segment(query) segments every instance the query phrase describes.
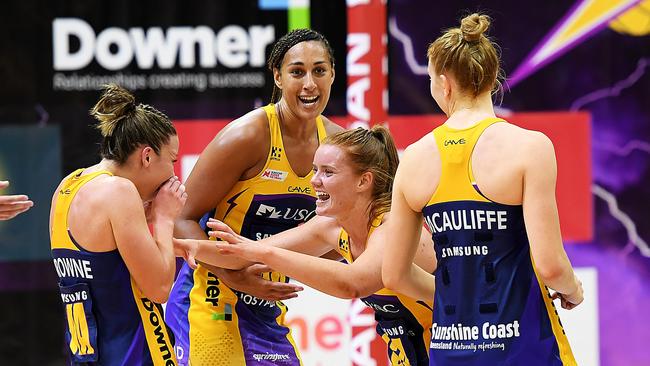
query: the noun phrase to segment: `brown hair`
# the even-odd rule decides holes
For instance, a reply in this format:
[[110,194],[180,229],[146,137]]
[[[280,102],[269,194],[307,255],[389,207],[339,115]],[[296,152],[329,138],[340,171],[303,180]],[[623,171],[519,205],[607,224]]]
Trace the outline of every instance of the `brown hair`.
[[115,161],[120,165],[125,163],[131,153],[141,145],[149,145],[158,155],[163,145],[168,143],[170,136],[178,134],[169,118],[163,113],[149,105],[141,104],[136,105],[134,96],[127,90],[115,84],[109,84],[103,86],[103,93],[98,101],[90,111],[90,115],[99,121],[97,127],[103,137],[100,149],[101,157]]
[[503,73],[500,68],[500,58],[497,45],[484,35],[490,25],[491,20],[489,16],[476,13],[463,17],[460,27],[446,30],[442,35],[429,45],[427,52],[428,59],[434,66],[436,74],[450,72],[458,83],[461,90],[472,93],[474,97],[488,90],[495,92],[501,90],[501,79],[503,79]]
[[390,210],[391,202],[391,194],[395,175],[399,161],[398,153],[393,140],[387,128],[377,124],[369,130],[361,127],[351,130],[344,131],[328,136],[322,143],[337,146],[344,148],[358,173],[369,171],[374,175],[374,184],[372,192],[372,200],[369,207],[370,218],[369,226],[373,219]]
[[[279,39],[274,45],[268,59],[267,64],[268,68],[272,73],[275,69],[280,70],[285,55],[288,50],[299,43],[309,41],[316,41],[321,42],[328,54],[331,66],[334,67],[335,60],[334,57],[334,52],[326,38],[318,32],[310,29],[302,28],[290,31]],[[271,103],[276,103],[281,97],[281,90],[274,83],[271,101]]]

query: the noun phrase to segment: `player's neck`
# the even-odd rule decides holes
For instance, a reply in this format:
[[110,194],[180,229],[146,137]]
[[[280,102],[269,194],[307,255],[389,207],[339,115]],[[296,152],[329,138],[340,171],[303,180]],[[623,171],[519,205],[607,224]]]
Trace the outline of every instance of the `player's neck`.
[[281,100],[275,106],[278,118],[281,128],[283,136],[289,136],[296,139],[307,140],[315,135],[317,129],[316,120],[307,121],[303,120],[293,113],[286,103]]
[[367,200],[358,200],[352,208],[346,211],[345,215],[339,215],[336,219],[340,226],[347,232],[353,243],[357,245],[362,245],[364,248],[367,239],[371,218],[369,218],[369,214],[370,202]]
[[480,121],[490,117],[495,117],[495,114],[490,92],[486,92],[475,98],[460,98],[450,103],[450,111],[448,119],[445,124],[451,128],[462,129],[470,127]]

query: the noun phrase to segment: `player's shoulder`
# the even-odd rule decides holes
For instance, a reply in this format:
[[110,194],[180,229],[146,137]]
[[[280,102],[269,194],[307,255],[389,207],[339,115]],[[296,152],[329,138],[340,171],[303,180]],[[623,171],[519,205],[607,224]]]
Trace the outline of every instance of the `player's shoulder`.
[[438,150],[436,142],[434,137],[432,133],[428,133],[413,143],[407,146],[402,155],[400,161],[400,165],[405,164],[411,164],[415,163],[421,165],[417,162],[421,162],[423,158],[430,159],[433,153],[434,155],[438,154]]
[[118,205],[127,201],[140,198],[137,188],[133,182],[127,178],[113,175],[102,174],[93,179],[86,184],[85,198],[99,201],[112,202]]
[[269,134],[269,127],[268,118],[266,112],[263,108],[257,108],[234,120],[224,127],[224,129],[215,137],[215,141],[238,143],[239,144],[246,144],[255,143],[268,138]]

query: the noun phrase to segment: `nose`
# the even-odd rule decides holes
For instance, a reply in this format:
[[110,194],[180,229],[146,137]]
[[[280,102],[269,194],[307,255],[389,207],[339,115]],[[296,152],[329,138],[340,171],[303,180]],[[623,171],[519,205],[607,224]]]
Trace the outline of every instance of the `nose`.
[[310,180],[311,185],[315,188],[321,185],[322,181],[321,183],[320,175],[318,171],[315,171]]
[[311,91],[311,90],[315,89],[316,85],[312,74],[311,73],[307,73],[304,80],[303,89]]

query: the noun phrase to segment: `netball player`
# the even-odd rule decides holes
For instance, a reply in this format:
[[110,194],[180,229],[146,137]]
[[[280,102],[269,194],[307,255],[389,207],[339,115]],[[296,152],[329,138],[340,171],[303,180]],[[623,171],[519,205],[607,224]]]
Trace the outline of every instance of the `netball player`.
[[[187,251],[196,245],[201,249],[197,252],[199,260],[219,265],[235,263],[228,253],[252,262],[263,263],[316,289],[341,298],[360,298],[374,310],[378,324],[377,331],[388,344],[389,358],[393,365],[428,365],[428,346],[430,338],[431,314],[434,281],[431,276],[426,289],[412,298],[383,288],[381,280],[381,266],[386,224],[389,217],[391,187],[398,162],[397,150],[387,129],[379,125],[370,130],[359,128],[329,136],[318,149],[315,156],[312,183],[318,197],[316,210],[317,216],[303,225],[257,242],[236,234],[226,225],[217,221],[210,221],[207,225],[215,230],[209,234],[234,244],[215,245],[213,241],[175,240],[175,244]],[[415,262],[431,274],[435,267],[435,258],[430,238],[424,234]],[[349,265],[317,257],[332,249],[337,250]],[[413,270],[424,271],[414,265]],[[248,262],[236,261],[242,266]]]
[[186,200],[185,188],[174,175],[173,166],[179,147],[176,132],[168,117],[149,105],[137,104],[129,92],[117,85],[109,85],[90,113],[98,120],[102,137],[101,148],[102,161],[93,166],[77,170],[63,179],[53,195],[50,217],[51,250],[67,320],[65,337],[72,364],[113,365],[176,365],[172,340],[163,321],[162,309],[158,304],[166,301],[172,285],[175,269],[175,259],[172,242],[173,224]]
[[[319,33],[306,29],[293,30],[279,39],[272,49],[268,63],[275,85],[271,104],[252,111],[226,126],[203,151],[187,181],[187,190],[190,197],[176,225],[176,236],[182,238],[208,239],[198,221],[206,214],[225,222],[243,236],[254,239],[270,236],[304,223],[314,215],[316,196],[310,185],[313,155],[323,138],[342,129],[321,115],[328,101],[335,74],[333,53],[326,39]],[[180,364],[188,365],[220,365],[267,364],[300,365],[301,361],[289,329],[284,323],[287,307],[280,301],[268,301],[253,295],[254,288],[231,288],[222,276],[223,272],[200,264],[194,271],[186,264],[181,270],[167,306],[167,320],[177,336],[177,352]],[[287,283],[288,277],[278,273],[265,273],[265,279],[280,282],[279,291],[294,290],[297,286]]]
[[[438,264],[435,274],[436,285],[430,357],[430,365],[575,365],[575,361],[552,301],[553,297],[559,297],[564,308],[571,309],[583,301],[582,285],[575,275],[562,245],[555,197],[556,163],[552,142],[541,133],[520,128],[495,116],[490,93],[498,87],[499,60],[496,45],[484,35],[491,21],[486,15],[473,14],[462,19],[460,27],[449,29],[429,46],[428,53],[431,96],[448,117],[445,123],[407,148],[396,176],[391,215],[387,230],[387,241],[382,270],[384,284],[391,289],[415,292],[428,275],[409,270],[418,246],[423,219],[432,233]],[[549,288],[555,292],[552,298]]]

